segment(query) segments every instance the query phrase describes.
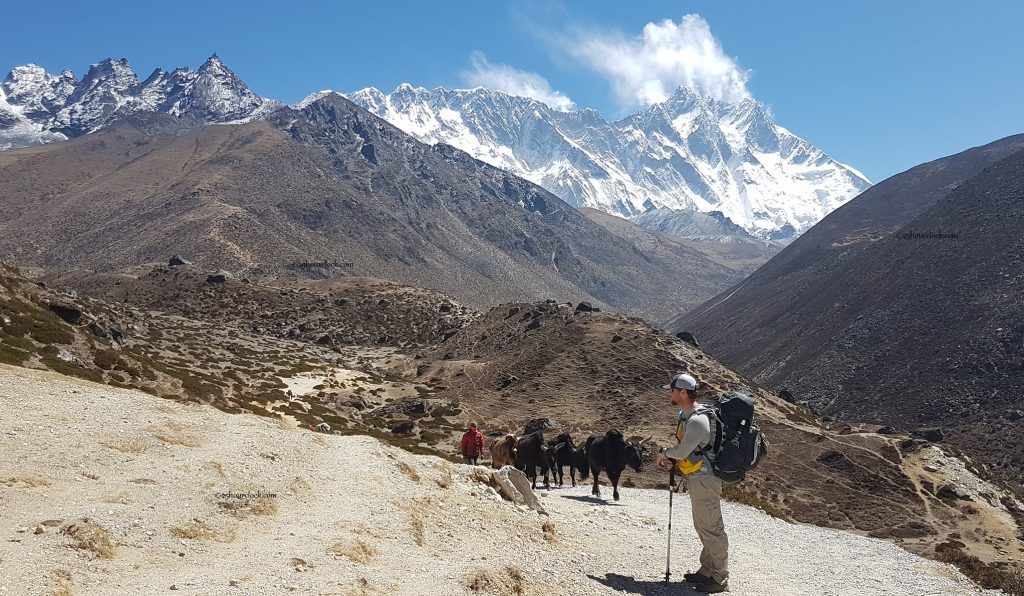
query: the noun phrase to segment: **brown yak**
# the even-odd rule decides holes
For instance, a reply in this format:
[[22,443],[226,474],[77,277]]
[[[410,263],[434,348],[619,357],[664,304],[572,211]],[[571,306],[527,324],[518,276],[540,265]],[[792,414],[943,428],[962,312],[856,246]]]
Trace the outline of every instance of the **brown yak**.
[[492,441],[489,449],[493,468],[497,469],[507,465],[515,465],[517,436],[511,434],[507,434]]

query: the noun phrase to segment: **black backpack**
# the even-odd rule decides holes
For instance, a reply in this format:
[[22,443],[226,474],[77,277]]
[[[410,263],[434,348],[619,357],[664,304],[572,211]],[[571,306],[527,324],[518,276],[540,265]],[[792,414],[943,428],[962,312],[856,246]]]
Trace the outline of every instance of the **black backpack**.
[[743,393],[731,391],[722,394],[714,405],[705,408],[699,413],[705,413],[716,422],[713,441],[705,447],[704,451],[715,475],[728,483],[736,483],[743,480],[747,471],[754,469],[768,450],[768,442],[754,421],[754,400]]

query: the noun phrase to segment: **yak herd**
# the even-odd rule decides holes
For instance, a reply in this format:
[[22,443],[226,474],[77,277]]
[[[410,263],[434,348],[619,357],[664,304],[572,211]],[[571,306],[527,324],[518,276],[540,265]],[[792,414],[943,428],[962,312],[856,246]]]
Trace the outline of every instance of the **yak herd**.
[[541,430],[520,437],[510,434],[494,439],[489,447],[493,467],[499,468],[505,465],[512,465],[527,474],[536,490],[538,467],[543,475],[545,489],[550,488],[549,473],[556,477],[559,486],[563,486],[564,468],[568,466],[572,486],[576,486],[576,471],[582,481],[593,475],[593,495],[600,498],[599,475],[603,470],[612,484],[614,500],[619,500],[618,485],[621,473],[628,466],[637,472],[641,472],[641,459],[649,451],[645,445],[650,438],[638,443],[626,442],[621,432],[617,430],[611,430],[603,435],[591,435],[582,448],[577,447],[567,432],[546,441]]

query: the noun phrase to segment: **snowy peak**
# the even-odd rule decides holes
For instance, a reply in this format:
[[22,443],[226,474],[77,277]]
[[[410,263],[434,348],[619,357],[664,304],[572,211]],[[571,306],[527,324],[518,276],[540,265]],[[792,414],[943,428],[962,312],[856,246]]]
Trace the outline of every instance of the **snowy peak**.
[[70,71],[64,71],[58,76],[51,75],[43,68],[33,64],[17,67],[11,71],[0,85],[3,89],[8,104],[19,107],[22,113],[29,116],[47,113],[55,107],[63,104],[73,91],[78,82]]
[[657,208],[655,215],[642,219],[645,225],[674,210],[716,212],[753,235],[766,239],[790,237],[810,227],[825,215],[869,186],[869,182],[853,169],[844,166],[774,122],[767,108],[751,98],[732,103],[706,98],[681,85],[666,101],[647,107],[616,122],[608,122],[593,110],[561,113],[535,100],[481,88],[457,90],[417,88],[405,83],[387,95],[372,87],[346,95],[349,99],[427,143],[445,143],[461,149],[482,160],[533,181],[577,207],[591,207],[629,219]]
[[80,82],[69,70],[55,76],[32,64],[16,67],[0,84],[0,150],[63,139],[90,133],[128,115],[143,111],[154,111],[211,123],[245,120],[280,106],[279,102],[264,99],[256,94],[214,54],[195,71],[188,68],[178,68],[171,72],[158,68],[141,83],[126,59],[106,59],[92,66]]
[[217,55],[213,54],[199,69],[190,89],[190,98],[182,108],[182,112],[206,121],[219,122],[239,120],[251,115],[261,108],[265,100],[252,92],[236,74],[224,65]]

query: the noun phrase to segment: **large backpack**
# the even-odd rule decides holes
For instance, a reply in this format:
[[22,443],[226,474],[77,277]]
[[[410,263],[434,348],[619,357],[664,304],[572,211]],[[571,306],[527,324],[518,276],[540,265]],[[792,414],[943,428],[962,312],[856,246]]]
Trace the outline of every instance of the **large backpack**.
[[703,408],[700,412],[708,415],[715,428],[712,442],[703,449],[715,475],[728,483],[736,483],[743,480],[747,471],[754,469],[768,450],[768,442],[754,421],[754,400],[743,393],[731,391],[722,394],[714,405]]

